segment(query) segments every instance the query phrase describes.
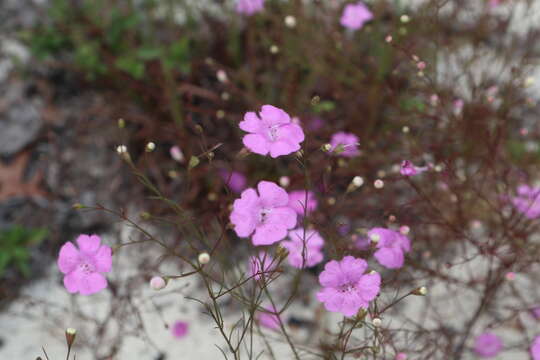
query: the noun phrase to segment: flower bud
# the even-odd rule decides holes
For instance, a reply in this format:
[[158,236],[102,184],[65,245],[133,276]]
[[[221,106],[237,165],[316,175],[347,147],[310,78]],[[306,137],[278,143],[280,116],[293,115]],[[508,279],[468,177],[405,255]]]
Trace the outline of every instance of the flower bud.
[[379,318],[374,318],[372,321],[373,326],[378,327],[380,327],[382,324],[382,320]]
[[206,252],[202,252],[204,253],[200,253],[198,257],[198,262],[203,265],[209,263],[210,261],[210,255]]
[[168,278],[164,278],[159,276],[154,276],[150,281],[150,286],[153,290],[158,291],[163,289],[167,286],[168,280]]
[[423,296],[427,295],[427,288],[424,286],[422,286],[412,291],[411,294],[419,296]]
[[65,332],[66,340],[68,348],[71,348],[76,336],[76,329],[72,328],[67,328]]

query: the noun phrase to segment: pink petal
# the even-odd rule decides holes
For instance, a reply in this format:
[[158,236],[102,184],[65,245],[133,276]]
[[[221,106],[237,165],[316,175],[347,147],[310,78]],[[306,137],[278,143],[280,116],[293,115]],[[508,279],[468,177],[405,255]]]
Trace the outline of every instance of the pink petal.
[[290,116],[286,112],[281,109],[271,105],[263,105],[260,112],[260,115],[262,119],[267,125],[271,125],[286,124],[291,122]]
[[292,123],[280,127],[279,130],[279,137],[295,143],[299,143],[304,141],[305,137],[304,133],[301,127],[297,124]]
[[287,233],[287,229],[283,225],[279,224],[265,224],[258,227],[257,228],[253,237],[252,238],[252,243],[255,245],[270,245],[281,240],[286,237]]
[[297,151],[301,148],[299,144],[283,140],[284,141],[276,141],[271,143],[270,146],[270,155],[272,158],[276,158],[283,155],[287,155],[293,153]]
[[257,186],[261,202],[264,207],[282,207],[287,205],[288,201],[288,195],[286,191],[282,188],[272,182],[266,181],[261,181]]
[[102,275],[98,273],[90,273],[80,277],[79,280],[79,291],[81,295],[90,295],[99,292],[107,287],[107,282],[106,278]]
[[73,293],[77,293],[79,290],[79,277],[77,271],[73,271],[65,276],[64,277],[63,281],[64,285],[68,292]]
[[341,307],[341,313],[346,316],[352,316],[356,315],[361,307],[366,308],[369,306],[369,303],[365,301],[357,294],[353,292],[354,293],[347,293],[343,294],[343,301]]
[[359,258],[355,258],[351,256],[346,256],[341,260],[340,264],[342,271],[348,282],[353,283],[359,281],[362,277],[368,266],[367,262],[364,260]]
[[338,287],[344,285],[347,281],[347,280],[342,271],[340,265],[336,260],[333,260],[327,263],[326,262],[324,271],[320,273],[319,277],[319,281],[322,286],[327,287]]
[[257,222],[256,214],[259,210],[259,199],[255,190],[251,188],[242,192],[240,199],[235,200],[233,207],[233,211],[230,216],[231,223],[235,225],[235,231],[239,237],[248,237],[255,229]]
[[263,155],[267,155],[270,148],[270,144],[268,140],[259,134],[248,134],[243,137],[243,144],[251,151],[258,154]]
[[380,290],[380,286],[381,280],[380,274],[376,273],[371,274],[367,274],[362,277],[356,286],[358,290],[360,297],[367,302],[373,300],[378,294]]
[[244,116],[244,120],[239,123],[239,127],[243,130],[250,133],[256,133],[260,132],[261,125],[261,121],[258,117],[254,112],[247,112]]
[[268,214],[266,222],[268,224],[280,224],[286,228],[289,229],[293,228],[296,224],[297,220],[297,214],[292,208],[288,207],[279,207],[277,208],[273,208],[271,212]]
[[57,263],[58,263],[59,268],[62,273],[67,274],[71,272],[76,268],[80,261],[79,251],[77,249],[71,242],[67,242],[61,247],[60,251]]
[[374,254],[375,257],[380,264],[390,269],[394,269],[401,268],[404,262],[404,256],[402,251],[400,248],[384,247],[376,251]]
[[78,245],[81,252],[88,255],[92,255],[96,253],[99,249],[101,240],[99,236],[95,235],[80,235],[76,240]]
[[110,272],[112,267],[112,249],[108,246],[102,245],[94,256],[93,258],[95,267],[97,272],[104,273]]

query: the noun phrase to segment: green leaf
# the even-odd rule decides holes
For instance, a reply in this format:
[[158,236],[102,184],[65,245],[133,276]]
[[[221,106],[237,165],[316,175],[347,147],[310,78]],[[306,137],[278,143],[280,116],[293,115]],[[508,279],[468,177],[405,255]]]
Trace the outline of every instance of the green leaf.
[[128,56],[118,57],[115,62],[115,66],[119,69],[129,74],[136,79],[143,79],[145,72],[145,66],[144,62],[133,57]]

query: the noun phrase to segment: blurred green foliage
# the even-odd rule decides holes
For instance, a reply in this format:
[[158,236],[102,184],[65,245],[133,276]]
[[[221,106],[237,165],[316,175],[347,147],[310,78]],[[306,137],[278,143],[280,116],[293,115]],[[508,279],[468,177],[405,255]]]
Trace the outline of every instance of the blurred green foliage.
[[70,0],[54,0],[48,10],[48,20],[33,29],[22,34],[36,57],[43,60],[58,59],[60,55],[72,59],[73,66],[80,69],[90,81],[118,70],[138,80],[143,80],[147,75],[147,67],[152,61],[172,70],[185,74],[190,73],[191,45],[189,37],[185,35],[171,37],[159,35],[160,20],[152,16],[158,2],[146,1],[137,8],[130,2],[120,1],[105,1],[84,0],[76,5]]
[[4,230],[0,230],[0,277],[8,267],[13,266],[27,278],[30,274],[30,268],[29,264],[30,258],[30,247],[39,243],[44,240],[47,235],[47,230],[39,228],[27,228],[17,225],[16,225]]

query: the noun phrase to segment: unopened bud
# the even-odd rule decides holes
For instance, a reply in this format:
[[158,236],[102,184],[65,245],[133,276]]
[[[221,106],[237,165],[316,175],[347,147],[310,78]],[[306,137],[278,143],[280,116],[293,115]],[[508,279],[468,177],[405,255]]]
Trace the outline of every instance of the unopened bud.
[[199,158],[196,156],[192,156],[189,161],[189,167],[190,169],[196,167],[200,162]]
[[332,145],[328,143],[326,144],[324,144],[321,148],[322,151],[327,152],[331,151],[332,147]]
[[427,294],[427,288],[424,286],[423,286],[416,289],[411,292],[413,295],[422,296],[428,295]]
[[84,209],[86,206],[82,204],[78,203],[76,203],[72,205],[73,209],[79,210],[80,209]]
[[163,289],[167,286],[168,282],[168,278],[164,278],[159,276],[154,276],[150,281],[150,286],[153,290],[158,291]]
[[382,324],[382,320],[379,318],[374,318],[372,321],[373,326],[378,327],[380,327]]
[[68,348],[71,348],[76,336],[76,329],[72,328],[67,328],[65,332],[66,340]]
[[155,150],[156,146],[154,142],[148,142],[145,148],[146,153],[147,152],[153,152]]
[[210,261],[210,255],[206,252],[202,252],[204,253],[200,253],[198,257],[198,262],[203,265],[209,263]]
[[123,118],[119,118],[121,119],[118,119],[118,127],[121,129],[125,128],[126,124],[124,119]]
[[281,178],[280,176],[279,182],[282,187],[288,187],[290,184],[290,178],[287,176],[282,176]]

